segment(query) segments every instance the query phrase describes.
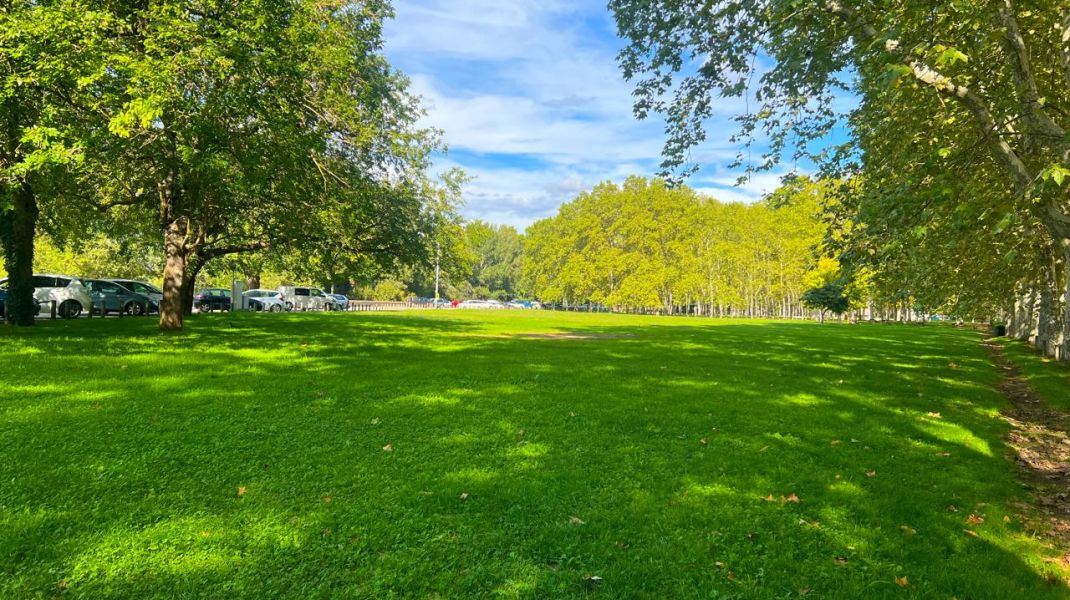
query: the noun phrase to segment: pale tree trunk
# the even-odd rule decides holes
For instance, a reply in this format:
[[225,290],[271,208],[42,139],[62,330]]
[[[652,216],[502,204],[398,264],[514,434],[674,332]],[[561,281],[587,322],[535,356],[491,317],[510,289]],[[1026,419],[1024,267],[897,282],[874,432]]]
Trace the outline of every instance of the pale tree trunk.
[[186,218],[174,219],[167,225],[164,235],[166,258],[164,270],[163,298],[160,304],[160,329],[165,330],[181,330],[183,326],[184,306],[184,290],[186,290],[188,249],[187,242],[187,222]]
[[1064,239],[1062,242],[1064,262],[1063,266],[1064,270],[1065,287],[1062,316],[1061,338],[1058,349],[1058,359],[1066,361],[1070,361],[1070,239]]
[[1056,273],[1050,269],[1046,269],[1039,287],[1039,302],[1037,307],[1036,332],[1034,343],[1037,349],[1047,356],[1052,356],[1055,350],[1054,344],[1057,336],[1056,325],[1057,320],[1056,291],[1060,286]]

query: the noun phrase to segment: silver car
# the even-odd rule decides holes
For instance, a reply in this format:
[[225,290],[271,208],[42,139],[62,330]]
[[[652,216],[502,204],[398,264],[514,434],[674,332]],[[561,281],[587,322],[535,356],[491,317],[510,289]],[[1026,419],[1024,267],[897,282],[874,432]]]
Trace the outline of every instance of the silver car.
[[278,290],[260,289],[252,289],[242,293],[242,300],[244,308],[255,311],[281,312],[289,310],[285,301],[283,300],[282,295]]
[[144,295],[148,297],[158,306],[162,300],[163,294],[161,289],[151,284],[145,282],[134,280],[118,278],[109,278],[105,280],[117,283],[127,289]]

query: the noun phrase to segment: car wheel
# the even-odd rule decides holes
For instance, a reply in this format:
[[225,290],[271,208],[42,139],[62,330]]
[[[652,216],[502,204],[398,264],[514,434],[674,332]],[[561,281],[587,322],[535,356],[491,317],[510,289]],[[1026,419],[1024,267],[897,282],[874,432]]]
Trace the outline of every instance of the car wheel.
[[277,304],[273,304],[270,308],[270,312],[281,312],[282,310],[282,306]]
[[294,310],[294,304],[291,302],[286,302],[286,310],[289,312]]
[[58,308],[58,312],[61,317],[65,319],[73,319],[79,317],[83,309],[81,304],[74,300],[66,300],[61,303]]
[[146,312],[145,306],[137,302],[131,302],[126,305],[124,312],[131,316],[143,316]]

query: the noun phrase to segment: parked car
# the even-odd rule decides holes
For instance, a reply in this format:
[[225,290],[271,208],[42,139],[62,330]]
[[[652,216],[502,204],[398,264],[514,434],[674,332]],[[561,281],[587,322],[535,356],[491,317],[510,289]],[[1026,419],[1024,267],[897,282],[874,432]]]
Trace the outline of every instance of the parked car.
[[227,311],[231,310],[231,291],[219,288],[209,288],[203,290],[196,295],[194,299],[194,307],[201,312],[211,312],[216,310]]
[[[0,320],[6,318],[6,306],[8,295],[6,287],[0,287]],[[33,301],[35,313],[39,313],[41,308],[40,302],[35,297]]]
[[505,304],[496,300],[465,300],[458,305],[458,308],[467,309],[500,309],[507,308]]
[[[32,279],[35,290],[34,297],[41,305],[42,310],[50,309],[52,301],[56,303],[58,315],[66,319],[76,318],[91,306],[92,300],[89,290],[84,286],[79,278],[65,275],[41,274],[35,274]],[[0,287],[6,288],[8,279],[0,279]]]
[[281,286],[277,289],[282,295],[284,301],[290,310],[302,311],[309,310],[327,310],[327,304],[326,294],[321,290],[317,288],[302,286]]
[[286,303],[283,299],[281,294],[278,290],[260,289],[251,289],[242,294],[244,305],[248,310],[258,311],[281,312],[288,310]]
[[135,292],[119,284],[112,281],[96,279],[82,279],[83,283],[91,292],[94,308],[104,314],[111,312],[141,316],[151,312],[158,311],[158,305],[147,295]]
[[338,310],[343,311],[348,309],[349,303],[349,298],[342,294],[327,294],[327,298],[331,305],[331,310]]
[[162,302],[163,294],[161,289],[151,284],[145,282],[134,280],[118,278],[107,278],[106,281],[115,282],[129,290],[142,294],[149,297],[154,302],[157,307]]

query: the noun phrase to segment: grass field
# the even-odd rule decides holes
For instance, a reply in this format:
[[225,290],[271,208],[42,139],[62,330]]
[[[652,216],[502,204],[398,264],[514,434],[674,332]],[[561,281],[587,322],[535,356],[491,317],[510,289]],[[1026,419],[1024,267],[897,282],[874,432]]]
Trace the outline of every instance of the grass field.
[[207,315],[191,319],[184,335],[160,335],[151,320],[47,322],[29,331],[0,330],[0,598],[335,598],[448,597],[755,598],[1067,598],[1069,593],[1046,548],[1025,531],[1013,505],[1025,496],[1004,446],[996,373],[975,333],[940,327],[717,321],[509,311],[500,313],[452,312],[433,314]]

